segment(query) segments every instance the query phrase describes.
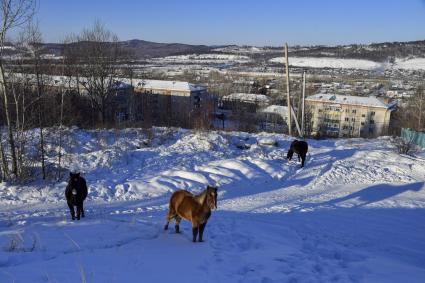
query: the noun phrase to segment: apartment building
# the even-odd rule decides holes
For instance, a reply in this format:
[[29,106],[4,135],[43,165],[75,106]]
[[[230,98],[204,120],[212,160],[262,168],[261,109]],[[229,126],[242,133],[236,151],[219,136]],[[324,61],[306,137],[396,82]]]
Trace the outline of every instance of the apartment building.
[[312,130],[312,134],[333,137],[374,137],[387,134],[390,120],[391,114],[395,107],[395,103],[390,102],[386,99],[382,99],[374,96],[354,96],[319,93],[306,98],[307,113],[308,121]]

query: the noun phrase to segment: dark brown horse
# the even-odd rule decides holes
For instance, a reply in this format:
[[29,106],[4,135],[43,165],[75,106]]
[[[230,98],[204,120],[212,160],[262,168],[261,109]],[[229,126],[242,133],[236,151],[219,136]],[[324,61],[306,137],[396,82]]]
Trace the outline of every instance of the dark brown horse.
[[194,195],[186,190],[178,190],[172,194],[169,205],[169,210],[166,216],[166,223],[164,229],[167,231],[170,220],[174,218],[176,234],[180,232],[179,225],[182,218],[192,222],[193,242],[195,242],[199,233],[199,242],[203,242],[203,233],[208,220],[211,214],[211,210],[217,207],[217,187],[212,187],[208,186],[203,192],[198,195]]

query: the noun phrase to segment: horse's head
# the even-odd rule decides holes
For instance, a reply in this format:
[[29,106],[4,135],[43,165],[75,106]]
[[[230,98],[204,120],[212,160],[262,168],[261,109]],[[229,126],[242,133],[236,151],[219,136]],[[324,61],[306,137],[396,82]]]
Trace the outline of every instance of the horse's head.
[[216,187],[207,186],[206,193],[206,199],[208,207],[212,210],[213,209],[217,209],[217,192],[218,188]]
[[80,178],[80,173],[74,173],[70,172],[70,176],[69,183],[72,187],[75,187],[78,182]]
[[291,160],[294,152],[292,149],[289,149],[287,153],[287,159]]

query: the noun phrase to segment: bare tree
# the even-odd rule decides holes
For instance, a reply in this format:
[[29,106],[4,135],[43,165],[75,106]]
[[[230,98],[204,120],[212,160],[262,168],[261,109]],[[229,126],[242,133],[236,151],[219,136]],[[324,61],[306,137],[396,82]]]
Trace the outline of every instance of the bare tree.
[[417,131],[425,130],[425,91],[424,86],[419,86],[413,97],[410,99],[409,104],[409,112],[411,113],[413,125],[412,124],[412,129],[419,130]]
[[100,22],[96,21],[92,28],[83,30],[81,34],[73,36],[73,42],[68,44],[68,52],[65,53],[65,56],[72,56],[67,60],[73,60],[75,64],[78,64],[77,72],[74,74],[77,78],[77,82],[83,86],[90,99],[93,108],[100,113],[102,125],[105,125],[108,117],[108,108],[111,104],[113,99],[115,78],[120,74],[120,70],[118,64],[120,60],[124,59],[127,55],[123,51],[118,42],[118,37],[110,31],[105,28]]
[[31,54],[32,63],[33,69],[33,74],[35,77],[36,90],[38,103],[37,104],[37,116],[39,131],[40,160],[41,164],[42,176],[44,180],[46,177],[45,152],[45,144],[43,118],[42,102],[45,82],[43,76],[43,67],[41,58],[42,40],[42,36],[37,23],[29,22],[26,31],[26,36],[28,44],[28,48]]
[[0,30],[0,90],[2,97],[4,110],[8,132],[8,139],[11,153],[12,163],[12,172],[17,178],[18,172],[18,165],[11,116],[9,105],[9,95],[7,85],[7,81],[5,77],[4,44],[9,31],[26,23],[33,16],[35,5],[35,0],[0,0],[0,19],[1,23]]
[[425,130],[425,89],[423,85],[419,86],[414,95],[410,97],[406,104],[399,105],[395,111],[391,115],[390,133],[397,135],[400,134],[401,128],[409,128],[416,131],[421,131]]

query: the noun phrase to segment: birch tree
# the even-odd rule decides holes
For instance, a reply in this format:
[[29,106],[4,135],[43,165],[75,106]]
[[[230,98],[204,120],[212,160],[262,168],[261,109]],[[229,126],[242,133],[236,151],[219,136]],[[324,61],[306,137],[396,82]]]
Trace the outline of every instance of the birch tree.
[[44,81],[42,60],[41,59],[41,49],[42,37],[41,33],[37,24],[30,22],[27,27],[26,31],[28,46],[31,55],[33,71],[33,75],[35,76],[35,80],[37,97],[37,116],[39,131],[39,143],[40,159],[42,175],[43,179],[47,178],[46,177],[45,152],[45,143],[42,107],[45,82]]
[[[35,7],[35,0],[0,0],[0,75],[0,94],[3,101],[4,112],[6,121],[8,141],[9,144],[12,162],[12,172],[15,177],[18,177],[18,165],[13,129],[12,119],[9,107],[9,96],[6,76],[4,54],[4,48],[7,36],[10,31],[27,23],[33,15]],[[4,172],[8,170],[3,170]]]

